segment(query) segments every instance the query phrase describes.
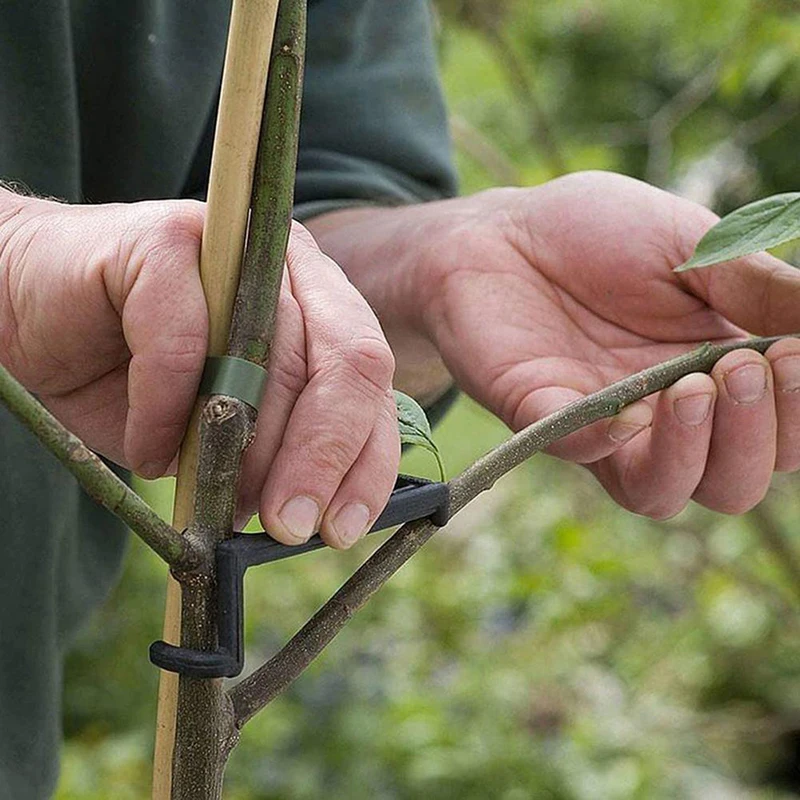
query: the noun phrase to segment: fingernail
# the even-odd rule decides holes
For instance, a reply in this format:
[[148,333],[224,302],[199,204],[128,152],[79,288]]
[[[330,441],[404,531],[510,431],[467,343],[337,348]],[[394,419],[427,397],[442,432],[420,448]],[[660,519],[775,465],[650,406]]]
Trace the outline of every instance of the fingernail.
[[710,412],[713,398],[711,394],[698,394],[692,396],[681,398],[675,401],[674,406],[675,414],[682,423],[688,426],[695,427],[703,423],[707,418]]
[[648,404],[638,402],[622,410],[611,422],[608,428],[608,437],[618,443],[625,442],[649,426],[652,422],[652,410]]
[[724,380],[728,393],[739,404],[751,404],[761,399],[765,394],[767,387],[767,376],[766,369],[761,364],[747,364],[732,370],[725,375]]
[[780,391],[785,392],[795,392],[800,390],[800,357],[796,356],[784,356],[773,363],[773,372],[776,384]]
[[300,543],[306,542],[317,530],[320,511],[318,504],[311,498],[306,496],[298,496],[286,502],[279,513],[279,517],[287,532]]
[[370,509],[362,503],[351,503],[344,506],[335,517],[332,524],[334,532],[344,547],[349,547],[366,534],[370,519]]

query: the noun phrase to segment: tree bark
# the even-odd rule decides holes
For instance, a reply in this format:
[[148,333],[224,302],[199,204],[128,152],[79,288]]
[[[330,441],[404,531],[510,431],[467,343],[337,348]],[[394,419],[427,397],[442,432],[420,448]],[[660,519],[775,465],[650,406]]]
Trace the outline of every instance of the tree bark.
[[[182,588],[182,647],[213,651],[217,646],[215,576],[213,554],[216,544],[231,535],[236,504],[241,456],[254,434],[256,417],[255,411],[240,400],[221,396],[210,398],[202,413],[199,461],[193,534],[208,550],[201,570],[175,575]],[[221,795],[224,768],[228,753],[236,738],[230,704],[219,679],[197,679],[182,676],[179,685],[175,747],[173,761],[173,784],[172,797],[176,800],[217,800]]]

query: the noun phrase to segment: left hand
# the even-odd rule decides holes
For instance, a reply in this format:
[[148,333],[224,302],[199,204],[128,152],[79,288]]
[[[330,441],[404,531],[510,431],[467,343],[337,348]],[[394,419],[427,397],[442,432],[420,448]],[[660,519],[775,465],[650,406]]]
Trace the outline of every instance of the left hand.
[[[460,386],[517,431],[569,402],[702,343],[800,330],[800,273],[766,254],[680,275],[673,272],[717,217],[700,206],[628,178],[604,173],[574,174],[533,189],[497,189],[468,198],[391,211],[409,249],[399,260],[416,278],[408,317],[433,345]],[[767,491],[773,470],[790,471],[800,467],[800,341],[782,341],[764,355],[739,350],[721,358],[710,375],[690,374],[668,389],[557,443],[551,453],[588,466],[622,506],[658,519],[673,516],[692,498],[714,510],[738,514],[757,504]],[[391,342],[403,323],[381,319]],[[386,232],[389,216],[375,221]]]

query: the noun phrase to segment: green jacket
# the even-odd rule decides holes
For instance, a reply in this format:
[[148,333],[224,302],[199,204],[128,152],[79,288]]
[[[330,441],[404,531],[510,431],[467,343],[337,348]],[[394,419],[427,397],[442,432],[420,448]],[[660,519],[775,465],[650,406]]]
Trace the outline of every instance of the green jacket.
[[[0,178],[38,194],[91,203],[204,196],[230,3],[187,0],[8,0],[0,5]],[[108,592],[118,573],[126,536],[117,522],[82,495],[69,475],[4,410],[0,411],[0,799],[33,800],[50,796],[56,782],[60,727],[61,657],[74,631]],[[297,188],[297,215],[307,217],[341,205],[361,202],[399,204],[448,196],[455,191],[442,99],[437,81],[428,0],[310,0],[308,61]]]

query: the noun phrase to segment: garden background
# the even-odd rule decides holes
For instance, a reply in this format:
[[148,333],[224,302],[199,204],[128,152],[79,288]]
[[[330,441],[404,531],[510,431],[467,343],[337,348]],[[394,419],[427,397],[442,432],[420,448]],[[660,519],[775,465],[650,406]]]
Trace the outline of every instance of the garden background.
[[[294,687],[249,725],[228,771],[229,800],[309,800],[326,797],[366,800],[456,799],[649,800],[777,800],[800,797],[800,481],[779,476],[768,498],[755,512],[733,519],[692,507],[666,523],[651,522],[615,507],[582,469],[541,456],[510,475],[447,528],[381,592]],[[774,192],[800,190],[800,12],[796,0],[442,0],[436,4],[441,62],[464,192],[503,184],[535,185],[566,171],[607,168],[647,180],[724,211]],[[148,644],[160,636],[165,579],[161,563],[135,541],[120,586],[68,657],[65,680],[65,744],[59,800],[140,800],[148,797],[157,674],[146,658]],[[372,539],[349,553],[320,552],[248,572],[248,664],[254,666],[292,634],[378,543]],[[506,435],[502,425],[464,398],[435,433],[452,475]],[[410,453],[405,469],[432,476],[436,469],[424,453]],[[168,514],[169,481],[146,486],[148,496]],[[788,247],[782,255],[800,266],[800,254]]]

